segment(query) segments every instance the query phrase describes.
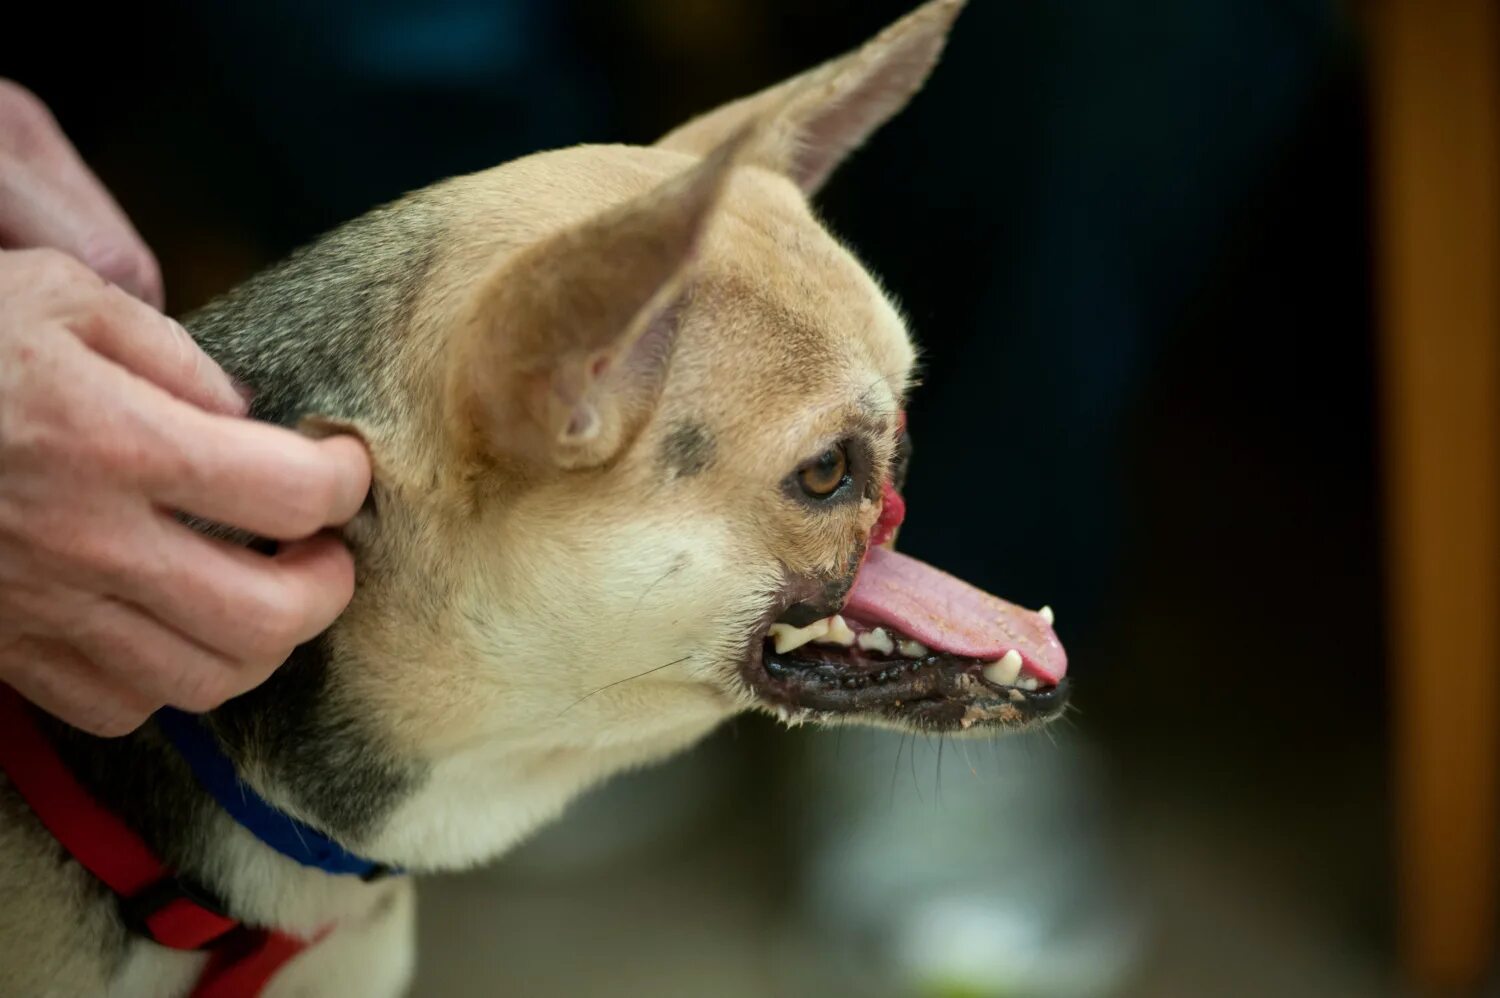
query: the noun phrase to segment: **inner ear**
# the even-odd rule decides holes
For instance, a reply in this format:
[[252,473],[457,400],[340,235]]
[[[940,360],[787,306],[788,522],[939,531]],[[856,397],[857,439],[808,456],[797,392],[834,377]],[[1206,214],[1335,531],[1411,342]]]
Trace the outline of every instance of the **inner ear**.
[[464,448],[569,469],[599,466],[610,460],[640,429],[656,405],[668,371],[696,252],[737,159],[754,135],[752,127],[733,134],[699,163],[641,196],[524,249],[503,261],[480,285],[451,356],[449,401]]

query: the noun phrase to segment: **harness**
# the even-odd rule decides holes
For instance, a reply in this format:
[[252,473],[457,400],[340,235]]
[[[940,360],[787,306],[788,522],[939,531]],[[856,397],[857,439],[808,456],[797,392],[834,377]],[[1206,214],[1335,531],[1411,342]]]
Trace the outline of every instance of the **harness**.
[[[204,887],[170,869],[120,817],[102,805],[78,782],[37,723],[33,708],[11,688],[0,683],[0,767],[44,826],[67,852],[115,895],[121,919],[132,932],[172,949],[208,952],[209,958],[190,994],[191,998],[255,998],[286,963],[331,931],[331,926],[309,938],[243,924],[226,911],[223,903]],[[190,767],[198,783],[239,823],[267,845],[301,864],[370,881],[398,871],[350,853],[322,833],[274,808],[241,780],[213,736],[197,718],[168,708],[155,715],[159,727]]]

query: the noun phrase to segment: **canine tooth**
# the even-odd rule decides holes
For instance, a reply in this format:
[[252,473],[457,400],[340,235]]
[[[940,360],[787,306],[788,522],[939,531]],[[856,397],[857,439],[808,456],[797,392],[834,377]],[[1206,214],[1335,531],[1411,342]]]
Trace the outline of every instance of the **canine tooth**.
[[1028,691],[1036,691],[1039,687],[1039,682],[1037,678],[1033,676],[1024,676],[1017,680],[1015,684],[1017,688]]
[[827,633],[830,624],[826,617],[815,621],[800,629],[784,623],[773,624],[767,634],[772,638],[776,653],[786,653],[820,637]]
[[1055,625],[1055,614],[1050,605],[1044,605],[1038,612],[1045,623],[1049,626]]
[[894,651],[895,647],[888,633],[882,628],[876,628],[871,631],[859,634],[857,638],[857,643],[861,649],[869,651],[877,651],[887,655]]
[[981,673],[984,679],[995,684],[1005,686],[1015,685],[1022,666],[1022,657],[1017,650],[1011,649],[1000,659],[985,666]]
[[847,647],[851,646],[855,643],[856,635],[841,615],[834,615],[825,619],[828,625],[826,633],[822,636],[816,639],[820,643],[836,644]]
[[898,644],[899,649],[902,656],[910,658],[917,658],[922,657],[928,654],[929,650],[926,646],[917,641],[909,639],[903,639]]

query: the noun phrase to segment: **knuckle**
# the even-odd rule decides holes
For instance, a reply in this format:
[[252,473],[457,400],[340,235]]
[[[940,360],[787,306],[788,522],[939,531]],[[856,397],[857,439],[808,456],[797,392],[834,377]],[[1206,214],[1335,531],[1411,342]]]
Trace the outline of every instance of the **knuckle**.
[[172,362],[183,382],[196,384],[203,380],[206,373],[205,368],[206,356],[183,326],[171,318],[163,317],[167,328],[167,335],[172,344],[173,355]]
[[77,445],[84,457],[98,472],[100,477],[119,483],[180,483],[189,486],[198,484],[203,474],[192,450],[193,442],[171,423],[170,416],[148,401],[140,405],[131,403],[118,406],[111,414],[111,419],[88,439]]
[[83,238],[81,252],[82,262],[95,273],[116,285],[134,285],[138,283],[144,267],[143,259],[144,249],[122,233],[110,231],[99,231]]
[[148,250],[138,255],[138,269],[135,277],[142,297],[148,302],[159,308],[163,306],[164,290],[163,279],[160,265]]
[[178,683],[171,700],[174,705],[189,711],[202,712],[215,709],[238,692],[231,683],[225,669],[201,663],[187,669]]
[[123,474],[141,476],[160,482],[177,483],[180,488],[191,490],[208,485],[206,471],[191,448],[190,441],[176,435],[164,426],[145,426],[140,433],[130,435],[132,442],[115,447],[111,455],[113,468]]
[[129,561],[113,531],[80,527],[76,517],[65,511],[59,510],[50,514],[39,510],[32,519],[30,541],[39,555],[56,564],[73,570],[84,569],[91,575],[115,578],[123,575]]
[[[21,265],[34,285],[44,290],[52,290],[68,287],[84,281],[92,275],[89,269],[71,254],[52,247],[41,247],[17,251],[22,258]],[[89,285],[96,285],[98,281],[88,280]]]
[[31,156],[57,142],[60,130],[53,115],[42,100],[27,88],[9,79],[0,79],[0,142],[18,155]]
[[42,311],[45,317],[61,320],[70,328],[81,322],[97,321],[97,313],[101,305],[97,294],[108,286],[104,280],[81,261],[69,253],[52,247],[39,247],[13,251],[5,255],[14,258],[14,278],[24,295],[22,299],[34,309]]
[[127,735],[143,724],[149,715],[149,711],[142,707],[131,704],[114,695],[105,695],[93,698],[88,704],[79,707],[77,719],[72,719],[71,723],[101,737],[113,738]]
[[247,656],[250,661],[280,663],[296,645],[304,623],[301,605],[284,588],[276,587],[261,596],[247,620]]
[[52,378],[47,360],[42,356],[46,346],[25,339],[7,344],[7,349],[0,352],[5,370],[0,376],[0,456],[0,466],[14,468],[39,466],[37,459],[54,452],[67,443],[68,435],[58,433],[59,400],[55,394],[45,390]]
[[324,465],[314,465],[305,471],[293,490],[288,494],[290,526],[295,527],[299,535],[306,536],[315,533],[322,528],[337,498],[337,483],[333,472]]

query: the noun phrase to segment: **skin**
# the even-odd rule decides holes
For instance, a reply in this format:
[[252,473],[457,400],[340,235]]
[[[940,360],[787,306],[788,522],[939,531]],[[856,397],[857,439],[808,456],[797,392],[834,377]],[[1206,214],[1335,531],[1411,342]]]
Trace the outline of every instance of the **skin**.
[[[0,302],[0,508],[0,679],[61,719],[98,735],[130,732],[163,704],[204,711],[261,683],[297,645],[325,629],[344,608],[353,593],[353,561],[341,542],[322,531],[352,518],[369,488],[370,468],[363,445],[347,435],[314,441],[284,429],[248,421],[243,394],[175,321],[158,312],[163,290],[156,261],[112,198],[84,165],[40,100],[14,84],[0,79]],[[182,512],[285,543],[270,557],[195,532],[178,519]]]

